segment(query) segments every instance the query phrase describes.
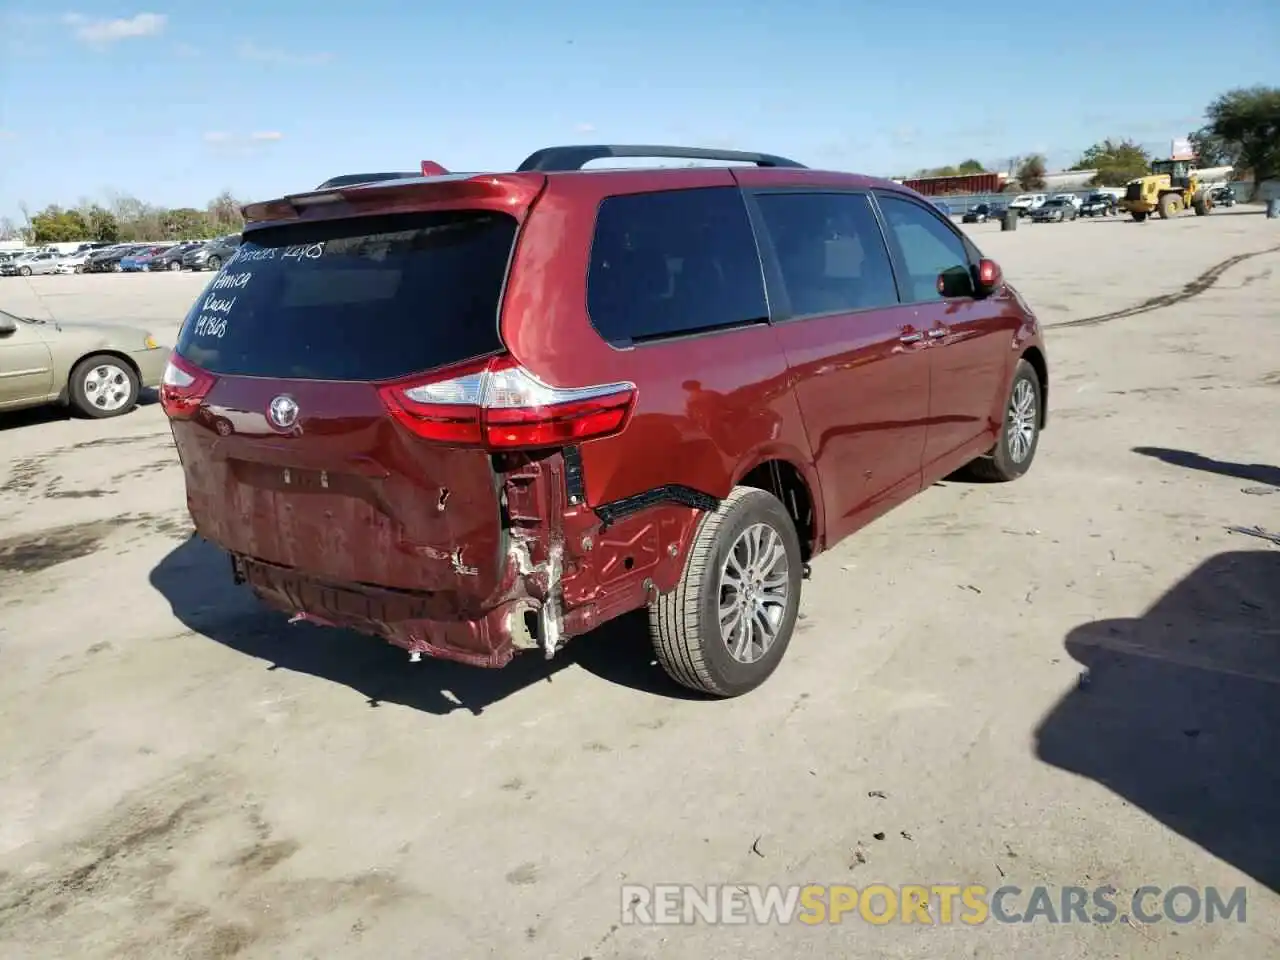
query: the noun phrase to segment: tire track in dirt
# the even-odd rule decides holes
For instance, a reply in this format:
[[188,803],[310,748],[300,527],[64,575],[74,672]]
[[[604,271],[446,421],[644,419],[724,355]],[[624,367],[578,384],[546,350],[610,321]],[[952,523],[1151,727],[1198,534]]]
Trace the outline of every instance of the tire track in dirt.
[[1089,317],[1055,323],[1045,324],[1046,328],[1056,329],[1093,326],[1158,310],[1186,301],[1207,291],[1232,267],[1259,256],[1280,252],[1280,244],[1266,249],[1233,256],[1216,264],[1186,284],[1179,291],[1150,298],[1134,306]]

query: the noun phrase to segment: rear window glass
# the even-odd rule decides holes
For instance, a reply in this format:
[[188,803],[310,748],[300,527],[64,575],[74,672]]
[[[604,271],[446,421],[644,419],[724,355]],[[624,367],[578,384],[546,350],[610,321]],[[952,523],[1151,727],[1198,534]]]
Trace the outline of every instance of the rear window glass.
[[212,372],[227,375],[324,380],[375,380],[390,379],[499,351],[498,308],[517,223],[506,214],[473,211],[390,215],[317,224],[293,224],[247,233],[239,249],[192,307],[175,348],[181,357]]

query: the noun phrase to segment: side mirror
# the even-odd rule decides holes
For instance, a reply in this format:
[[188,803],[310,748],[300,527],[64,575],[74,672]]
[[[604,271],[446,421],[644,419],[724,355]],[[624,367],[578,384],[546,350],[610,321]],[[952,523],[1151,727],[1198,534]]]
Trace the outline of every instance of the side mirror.
[[961,266],[955,266],[942,271],[937,277],[937,290],[940,296],[947,299],[975,296],[974,280],[968,268]]
[[996,291],[1003,283],[1003,276],[1000,266],[994,261],[983,257],[974,269],[974,281],[978,297],[987,297]]
[[14,334],[17,330],[17,323],[11,316],[0,314],[0,337],[6,337]]

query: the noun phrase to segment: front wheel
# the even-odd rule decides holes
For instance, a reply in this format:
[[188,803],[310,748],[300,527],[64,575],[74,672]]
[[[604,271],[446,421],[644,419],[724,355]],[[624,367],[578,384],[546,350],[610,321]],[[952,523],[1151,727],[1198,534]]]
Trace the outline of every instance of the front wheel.
[[1147,213],[1140,211],[1133,211],[1131,214],[1132,219],[1137,222],[1143,222],[1147,217]]
[[221,259],[215,255],[208,258],[206,266],[211,271],[216,271],[220,270],[222,263]]
[[1042,419],[1042,389],[1036,370],[1025,360],[1019,360],[1015,370],[997,442],[987,454],[971,462],[966,469],[971,476],[981,480],[1004,482],[1015,480],[1027,472],[1036,454]]
[[650,633],[658,661],[673,680],[691,689],[724,698],[742,695],[761,685],[776,669],[790,641],[798,614],[803,565],[798,533],[783,504],[769,492],[749,487],[735,487],[715,511],[702,516],[687,555],[682,576],[672,592],[658,597],[649,607]]
[[68,388],[71,405],[83,416],[99,419],[124,415],[136,406],[140,390],[139,378],[130,365],[116,356],[100,354],[88,357],[78,363],[71,373]]
[[173,261],[169,263],[168,270],[172,272],[179,272],[182,270],[182,266],[181,262],[177,261]]

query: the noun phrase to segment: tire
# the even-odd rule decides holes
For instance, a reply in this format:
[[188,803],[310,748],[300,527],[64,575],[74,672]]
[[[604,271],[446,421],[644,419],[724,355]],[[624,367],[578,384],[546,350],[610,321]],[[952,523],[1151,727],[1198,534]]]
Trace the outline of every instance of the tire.
[[32,276],[32,271],[30,267],[23,266],[19,270],[19,274],[24,277],[28,277]]
[[1207,216],[1212,208],[1212,201],[1202,190],[1193,197],[1193,208],[1196,216]]
[[172,272],[180,272],[182,269],[182,265],[180,261],[171,261],[167,269]]
[[[798,613],[803,567],[800,544],[794,523],[781,502],[769,492],[749,487],[735,487],[715,511],[704,514],[696,529],[680,580],[670,593],[658,597],[649,607],[650,634],[658,661],[673,680],[688,688],[722,698],[741,696],[761,685],[775,671],[790,642]],[[722,574],[735,547],[741,548],[740,539],[761,535],[781,548],[786,565],[785,594],[776,596],[777,603],[770,604],[777,614],[773,640],[752,663],[734,657],[721,633]],[[754,628],[760,622],[753,616],[750,621]]]
[[[139,377],[129,364],[119,357],[106,354],[95,354],[83,359],[73,368],[68,385],[68,395],[71,406],[81,415],[93,419],[102,419],[125,415],[136,406],[140,391]],[[96,389],[89,386],[88,382],[91,377],[98,383]]]
[[122,273],[123,269],[122,264],[118,262],[113,263],[111,268],[113,272]]
[[221,258],[217,256],[210,256],[206,263],[206,268],[211,271],[217,272],[216,271],[220,270],[222,263]]
[[[1024,359],[1016,365],[1001,424],[999,438],[990,452],[967,465],[966,472],[975,479],[996,482],[1008,482],[1019,478],[1029,470],[1037,453],[1042,415],[1043,391],[1035,369]],[[1024,428],[1022,435],[1028,442],[1024,449],[1018,446],[1011,450],[1010,438],[1016,431],[1015,417],[1024,422],[1029,418],[1030,433],[1028,438]],[[1030,408],[1023,403],[1029,389]],[[1017,412],[1014,407],[1022,407],[1022,413]],[[1016,455],[1024,450],[1020,458]]]
[[1158,210],[1159,216],[1163,219],[1169,219],[1175,216],[1179,211],[1181,206],[1176,196],[1172,194],[1166,194],[1160,198]]
[[1131,214],[1132,219],[1137,222],[1145,222],[1148,213],[1140,211],[1133,211]]

